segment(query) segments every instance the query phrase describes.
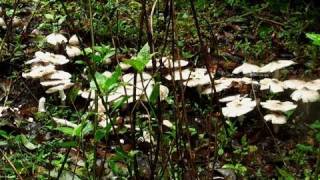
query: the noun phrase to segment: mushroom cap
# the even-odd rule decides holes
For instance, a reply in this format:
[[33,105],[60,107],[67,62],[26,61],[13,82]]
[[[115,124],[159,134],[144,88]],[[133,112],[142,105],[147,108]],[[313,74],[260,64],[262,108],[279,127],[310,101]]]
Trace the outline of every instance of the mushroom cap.
[[162,101],[166,99],[168,97],[169,93],[169,88],[163,85],[160,85],[159,90],[160,90],[159,94],[160,98],[160,101]]
[[[140,82],[145,81],[143,82],[150,81],[152,78],[153,77],[149,74],[145,72],[142,72],[142,74],[143,75],[137,74],[137,83]],[[134,73],[128,73],[122,76],[122,78],[123,82],[133,85],[134,83]],[[142,76],[142,79],[141,77]]]
[[109,71],[104,71],[106,72],[101,73],[108,78],[112,76],[112,73]]
[[222,108],[222,112],[225,117],[236,117],[241,116],[248,113],[249,112],[253,110],[256,105],[256,102],[250,98],[244,98],[240,99],[237,99],[226,104],[226,105],[227,106]]
[[72,58],[80,55],[81,53],[81,51],[79,47],[75,46],[73,46],[67,45],[66,48],[66,52],[68,56],[68,57]]
[[293,103],[289,101],[286,101],[282,102],[278,100],[267,100],[266,102],[262,102],[259,104],[261,104],[263,108],[273,111],[278,111],[285,112],[298,108],[296,107],[298,106]]
[[[217,80],[215,80],[215,86],[216,92],[220,92],[226,89],[229,89],[232,85],[233,79],[231,78],[221,78]],[[214,93],[214,91],[211,86],[209,87],[208,87],[201,91],[201,94],[209,94]]]
[[87,99],[89,99],[89,93],[90,95],[90,99],[94,99],[95,97],[95,91],[93,90],[91,90],[91,92],[88,90],[81,91],[83,90],[79,91],[78,94],[80,94],[82,98]]
[[223,103],[228,102],[229,102],[233,101],[237,99],[240,99],[241,97],[241,95],[239,94],[235,95],[228,96],[220,99],[219,98],[219,102],[225,102]]
[[287,80],[283,81],[283,87],[287,89],[299,89],[305,87],[306,83],[305,81],[296,79],[289,79],[291,80]]
[[[146,65],[145,68],[149,69],[153,68],[153,64],[151,59]],[[160,65],[159,59],[156,59],[156,66],[157,68],[161,66]]]
[[280,81],[276,79],[265,78],[261,80],[260,81],[260,90],[266,90],[270,89],[271,92],[276,93],[283,92],[284,90],[283,83]]
[[71,36],[69,40],[69,45],[76,46],[80,45],[79,44],[79,39],[78,38],[75,34]]
[[315,79],[317,80],[313,80],[306,83],[305,86],[306,87],[311,90],[315,90],[316,91],[320,90],[320,79]]
[[124,71],[129,69],[130,67],[131,69],[131,65],[127,64],[123,62],[120,62],[119,65],[122,70],[124,70]]
[[[171,57],[162,57],[162,61],[164,65],[164,67],[169,69],[170,68],[176,68],[183,67],[187,66],[189,62],[184,60],[175,60],[174,63]],[[159,62],[160,60],[158,59],[157,61]]]
[[[211,75],[207,74],[207,70],[204,68],[195,68],[191,73],[189,79],[183,83],[186,86],[191,87],[195,87],[200,86],[207,85],[211,84],[211,81],[210,76]],[[212,74],[212,77],[214,77],[214,74]],[[180,74],[179,75],[180,77]]]
[[232,71],[233,74],[237,74],[241,73],[246,74],[255,73],[259,72],[260,68],[259,66],[247,63],[243,63],[243,64],[239,66]]
[[173,124],[168,120],[163,120],[163,125],[169,128],[172,128],[173,126]]
[[0,26],[5,29],[6,29],[6,24],[3,18],[1,16],[0,19]]
[[248,85],[253,84],[259,84],[259,83],[251,78],[247,77],[243,77],[241,78],[230,78],[231,81],[239,83],[243,83]]
[[63,79],[61,80],[60,78],[59,80],[45,81],[40,82],[41,85],[44,86],[55,86],[64,84],[72,82],[69,80],[71,79]]
[[69,62],[69,58],[68,60],[64,55],[54,54],[53,53],[37,51],[35,54],[35,58],[26,62],[25,64],[31,64],[44,62],[42,63],[50,63],[56,65],[61,65],[65,64]]
[[177,70],[173,72],[173,77],[171,73],[165,76],[166,79],[169,80],[169,81],[174,79],[176,81],[185,80],[190,79],[192,71],[189,69],[183,69],[185,70],[181,70],[181,77],[180,75],[180,71],[178,70]]
[[284,124],[288,121],[287,120],[286,116],[278,114],[268,114],[264,116],[265,121],[271,121],[272,124]]
[[318,92],[304,87],[305,88],[298,89],[296,90],[291,94],[291,98],[295,101],[303,100],[302,101],[303,103],[314,102],[319,100],[320,96]]
[[31,72],[26,73],[22,73],[22,77],[26,78],[30,78],[34,79],[43,77],[44,76],[55,72],[56,70],[55,71],[55,66],[51,64],[43,66],[41,65],[37,66],[33,66],[30,71]]
[[289,60],[276,60],[278,61],[274,61],[269,63],[262,67],[261,67],[259,72],[262,73],[266,73],[270,72],[271,73],[277,70],[290,66],[297,63],[293,62],[295,61]]
[[58,44],[60,44],[64,42],[65,43],[69,42],[68,41],[66,37],[59,33],[51,33],[53,34],[49,34],[46,38],[46,39],[48,43],[53,45],[56,46]]
[[45,79],[58,80],[65,80],[70,79],[72,75],[69,73],[61,70],[57,70],[59,71],[56,71],[52,73],[45,76],[44,77]]
[[73,86],[75,84],[73,83],[66,83],[64,84],[52,87],[46,90],[46,93],[49,94],[56,92],[63,91],[61,90],[67,89]]

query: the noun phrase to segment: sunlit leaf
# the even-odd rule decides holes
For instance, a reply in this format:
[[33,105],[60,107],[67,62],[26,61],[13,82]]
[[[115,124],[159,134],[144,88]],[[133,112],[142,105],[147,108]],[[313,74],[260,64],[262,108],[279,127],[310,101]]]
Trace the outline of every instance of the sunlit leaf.
[[315,45],[320,46],[320,34],[312,33],[306,33],[306,37],[312,40],[312,43]]
[[125,63],[131,65],[136,71],[141,72],[143,71],[146,65],[151,59],[152,55],[150,53],[150,48],[148,44],[149,43],[146,43],[136,56],[131,58],[130,60],[125,61]]

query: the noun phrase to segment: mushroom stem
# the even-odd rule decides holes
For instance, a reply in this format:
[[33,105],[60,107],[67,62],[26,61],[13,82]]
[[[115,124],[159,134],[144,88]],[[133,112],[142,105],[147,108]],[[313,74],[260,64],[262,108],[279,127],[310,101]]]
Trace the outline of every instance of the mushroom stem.
[[64,92],[64,90],[59,90],[59,96],[61,100],[61,101],[63,105],[66,99],[66,96]]
[[280,127],[280,125],[278,124],[273,124],[273,130],[275,134],[278,134]]

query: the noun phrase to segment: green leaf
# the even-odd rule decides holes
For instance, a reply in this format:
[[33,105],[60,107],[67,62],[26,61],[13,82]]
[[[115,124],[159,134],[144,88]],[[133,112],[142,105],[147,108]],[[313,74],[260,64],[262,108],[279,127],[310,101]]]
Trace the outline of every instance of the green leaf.
[[149,98],[149,100],[151,104],[155,104],[156,103],[160,93],[160,83],[156,83],[154,87],[153,88],[153,89]]
[[[119,80],[119,76],[120,78],[122,71],[121,73],[121,69],[118,65],[113,73],[109,78],[102,74],[97,72],[95,73],[95,77],[97,81],[97,83],[99,87],[102,92],[103,93],[107,93],[109,92],[118,85]],[[93,80],[90,82],[90,86],[93,90],[97,90],[96,86]]]
[[20,139],[22,143],[26,148],[30,150],[33,150],[39,147],[35,145],[28,140],[26,136],[22,134],[21,136],[20,134]]
[[77,147],[78,145],[76,141],[65,141],[63,142],[58,142],[54,145],[57,147],[67,148],[72,147]]
[[314,148],[310,145],[298,144],[297,143],[296,148],[303,152],[313,152]]
[[66,135],[73,136],[74,128],[68,127],[58,127],[54,129],[58,131],[59,131]]
[[95,134],[95,140],[100,141],[102,138],[107,137],[108,137],[111,131],[111,123],[108,123],[106,127],[102,129],[98,129]]
[[312,43],[315,45],[320,46],[320,34],[312,33],[306,33],[306,37],[312,40]]
[[6,139],[10,138],[9,137],[9,136],[6,131],[0,130],[0,136],[1,136]]
[[281,176],[282,177],[283,177],[287,180],[294,180],[295,178],[288,172],[287,171],[277,167],[276,168],[278,172]]
[[144,69],[146,65],[150,60],[152,56],[150,53],[150,48],[148,44],[149,43],[146,43],[136,56],[131,58],[130,60],[125,61],[125,63],[130,65],[138,72],[142,72]]
[[318,120],[317,120],[311,124],[310,127],[313,129],[320,129],[320,121]]

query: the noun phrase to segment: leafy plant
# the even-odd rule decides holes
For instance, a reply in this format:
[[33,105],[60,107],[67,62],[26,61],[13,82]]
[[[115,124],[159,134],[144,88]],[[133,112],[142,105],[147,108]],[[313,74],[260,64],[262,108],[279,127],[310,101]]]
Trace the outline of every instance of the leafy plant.
[[130,60],[125,61],[125,63],[130,65],[139,73],[143,71],[146,65],[151,59],[152,55],[150,53],[150,48],[148,44],[149,43],[146,43],[136,56],[131,58]]
[[310,39],[311,41],[312,39],[312,43],[317,46],[320,46],[320,34],[312,33],[306,33],[306,37]]

